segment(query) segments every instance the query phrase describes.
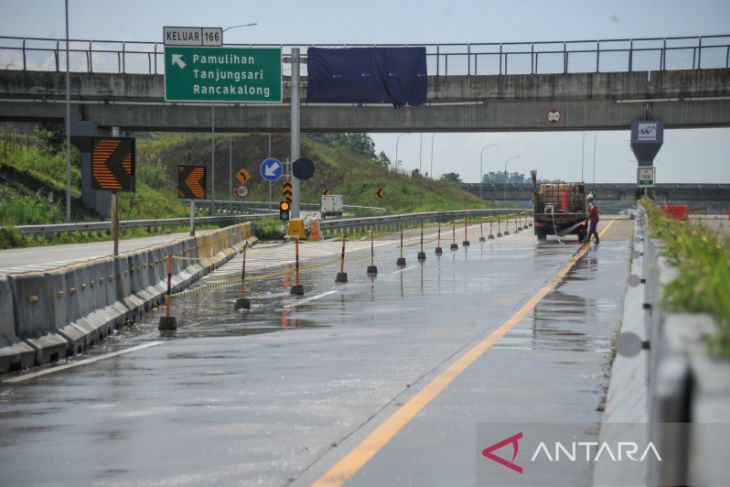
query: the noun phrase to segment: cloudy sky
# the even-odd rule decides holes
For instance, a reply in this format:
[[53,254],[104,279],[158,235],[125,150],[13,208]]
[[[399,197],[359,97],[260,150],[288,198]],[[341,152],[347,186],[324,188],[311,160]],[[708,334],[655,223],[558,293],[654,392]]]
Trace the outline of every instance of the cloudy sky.
[[[730,34],[730,1],[722,0],[613,0],[609,1],[525,0],[448,0],[357,0],[260,1],[232,0],[143,0],[69,0],[71,38],[159,41],[163,25],[229,26],[257,21],[258,26],[227,31],[226,43],[292,43],[308,45],[320,43],[462,43],[551,41]],[[526,173],[535,167],[543,176],[577,180],[593,181],[594,151],[597,182],[634,182],[636,164],[628,146],[629,130],[600,132],[561,132],[437,134],[433,142],[433,172],[437,176],[444,172],[458,172],[466,182],[479,180],[480,151],[486,144],[498,144],[484,151],[484,171],[503,170],[506,158],[521,156],[511,161],[508,169]],[[655,161],[658,182],[730,182],[730,129],[666,130],[664,144]],[[1,0],[0,35],[64,37],[64,0]],[[398,157],[408,169],[421,166],[424,172],[430,171],[432,134],[408,134],[401,138]],[[396,134],[373,134],[377,147],[394,159]]]

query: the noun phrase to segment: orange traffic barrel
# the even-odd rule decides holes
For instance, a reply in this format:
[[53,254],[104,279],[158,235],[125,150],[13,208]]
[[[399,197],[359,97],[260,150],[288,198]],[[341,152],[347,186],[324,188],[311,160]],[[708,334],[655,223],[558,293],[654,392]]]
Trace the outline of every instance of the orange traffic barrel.
[[311,226],[310,233],[308,239],[308,240],[313,241],[317,241],[321,240],[321,236],[319,230],[318,219],[317,221],[316,219],[311,221]]

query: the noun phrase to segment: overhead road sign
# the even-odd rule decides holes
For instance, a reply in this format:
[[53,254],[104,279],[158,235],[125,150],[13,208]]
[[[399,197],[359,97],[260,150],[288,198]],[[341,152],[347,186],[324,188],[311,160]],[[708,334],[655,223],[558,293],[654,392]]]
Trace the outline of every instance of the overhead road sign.
[[92,189],[116,192],[135,192],[135,167],[136,147],[134,138],[128,137],[94,137],[92,141]]
[[220,27],[181,27],[167,26],[163,28],[163,40],[165,46],[222,46],[223,40],[223,29]]
[[290,181],[286,180],[282,183],[282,187],[283,191],[282,193],[285,200],[291,203],[292,199],[292,184]]
[[283,167],[282,162],[278,160],[273,158],[268,158],[261,163],[260,170],[261,177],[269,182],[273,182],[277,180],[282,176],[283,172]]
[[241,168],[235,175],[235,177],[239,182],[242,186],[243,185],[249,180],[250,180],[251,176],[250,172],[246,169],[245,168]]
[[206,166],[178,165],[178,197],[189,199],[206,199]]
[[259,103],[282,103],[282,71],[281,48],[225,48],[165,46],[165,100],[173,102],[188,102]]
[[314,174],[315,170],[314,163],[310,159],[306,158],[299,158],[292,164],[292,169],[294,176],[301,180],[305,180],[311,178]]

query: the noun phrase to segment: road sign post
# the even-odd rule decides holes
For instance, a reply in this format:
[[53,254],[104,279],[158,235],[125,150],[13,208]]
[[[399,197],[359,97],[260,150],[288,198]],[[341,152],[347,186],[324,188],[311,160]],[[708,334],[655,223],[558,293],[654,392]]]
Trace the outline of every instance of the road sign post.
[[[92,142],[92,189],[112,192],[111,224],[110,235],[113,242],[113,254],[118,256],[119,224],[117,192],[135,192],[135,139],[130,137],[93,137]],[[114,133],[118,133],[118,128],[115,128]]]
[[[300,49],[295,47],[291,49],[291,107],[291,161],[297,161],[300,157],[300,95],[299,91],[300,81]],[[293,199],[292,204],[292,218],[300,218],[300,181],[294,174],[292,177]]]
[[195,236],[195,199],[206,199],[206,170],[205,166],[178,165],[178,198],[190,198],[190,235]]
[[282,81],[281,48],[241,48],[165,46],[165,101],[216,103],[214,102],[241,103],[281,103],[283,98]]

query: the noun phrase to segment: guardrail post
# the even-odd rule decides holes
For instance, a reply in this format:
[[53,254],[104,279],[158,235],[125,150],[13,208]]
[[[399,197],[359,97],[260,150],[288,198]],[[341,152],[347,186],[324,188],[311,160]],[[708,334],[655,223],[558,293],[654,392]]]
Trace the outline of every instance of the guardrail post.
[[168,250],[167,275],[167,292],[165,298],[165,315],[159,319],[158,329],[162,331],[173,330],[177,329],[176,320],[174,316],[170,316],[171,310],[172,292],[171,294],[172,278],[172,269],[173,271],[172,261],[173,257],[172,250]]
[[246,261],[246,257],[248,241],[246,241],[243,248],[242,253],[242,269],[241,276],[240,295],[235,304],[233,308],[237,311],[241,309],[250,309],[251,305],[249,299],[245,297],[245,281]]
[[435,255],[439,256],[443,254],[443,250],[440,243],[441,239],[441,223],[439,220],[438,224],[437,243],[437,245],[435,251]]

